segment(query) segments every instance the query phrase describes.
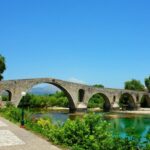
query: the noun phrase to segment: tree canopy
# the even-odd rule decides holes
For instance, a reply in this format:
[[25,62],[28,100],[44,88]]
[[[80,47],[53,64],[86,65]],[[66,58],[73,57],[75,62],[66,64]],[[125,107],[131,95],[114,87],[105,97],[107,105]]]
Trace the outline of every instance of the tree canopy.
[[5,62],[5,58],[1,55],[0,56],[0,80],[4,79],[3,78],[3,76],[2,75],[6,68]]
[[23,98],[21,100],[19,104],[19,107],[23,107],[22,106],[26,107],[35,108],[44,108],[56,106],[61,107],[69,107],[69,103],[68,99],[65,95],[64,92],[56,92],[56,93],[48,95],[40,95],[28,94]]
[[147,78],[145,78],[145,85],[150,93],[150,76]]
[[139,80],[133,79],[130,81],[126,81],[125,83],[125,87],[123,88],[130,90],[136,90],[141,91],[145,91],[145,87],[144,86]]
[[104,85],[100,84],[96,84],[92,86],[99,88],[104,88]]

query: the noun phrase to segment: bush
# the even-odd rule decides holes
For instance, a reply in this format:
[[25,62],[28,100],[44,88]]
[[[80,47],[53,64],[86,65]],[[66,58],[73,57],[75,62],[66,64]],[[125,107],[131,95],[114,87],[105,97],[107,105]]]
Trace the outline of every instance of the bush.
[[6,107],[13,107],[14,105],[9,101],[6,102]]
[[[64,124],[56,123],[58,124],[53,124],[50,118],[42,118],[36,119],[32,117],[30,112],[25,112],[25,121],[26,119],[25,126],[26,128],[38,133],[39,133],[51,141],[57,144],[64,145],[65,145],[71,148],[69,149],[76,150],[148,150],[150,149],[150,145],[149,141],[150,137],[150,134],[147,135],[147,141],[142,143],[140,139],[140,137],[135,136],[134,130],[131,127],[131,129],[127,131],[128,135],[126,138],[121,138],[117,135],[113,135],[111,126],[108,122],[103,120],[100,115],[96,114],[89,114],[85,115],[82,119],[80,118],[76,118],[78,119],[72,121],[68,119]],[[18,122],[20,122],[21,114],[21,110],[17,108],[13,107],[9,107],[1,109],[0,110],[0,114],[11,120]]]

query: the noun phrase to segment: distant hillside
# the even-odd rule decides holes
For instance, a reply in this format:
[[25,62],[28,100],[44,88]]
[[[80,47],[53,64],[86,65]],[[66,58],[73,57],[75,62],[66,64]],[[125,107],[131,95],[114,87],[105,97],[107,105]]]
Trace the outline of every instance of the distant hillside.
[[28,93],[38,95],[46,95],[55,93],[56,91],[60,91],[57,87],[51,86],[47,86],[43,87],[33,87],[30,91],[29,89]]

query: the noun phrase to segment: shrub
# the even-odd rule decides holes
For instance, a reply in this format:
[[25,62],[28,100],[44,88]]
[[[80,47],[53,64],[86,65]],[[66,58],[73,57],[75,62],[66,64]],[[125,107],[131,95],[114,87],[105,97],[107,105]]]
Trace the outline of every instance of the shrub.
[[[51,141],[57,144],[69,146],[68,147],[73,150],[148,150],[150,149],[150,145],[149,141],[150,137],[150,131],[147,136],[147,141],[141,142],[140,137],[135,136],[134,130],[131,127],[131,129],[127,131],[128,135],[126,138],[121,138],[117,135],[113,135],[111,126],[108,122],[103,120],[100,115],[96,114],[89,114],[85,115],[82,119],[80,118],[76,118],[78,119],[72,121],[68,119],[64,124],[56,123],[58,124],[53,124],[50,118],[43,118],[35,119],[31,117],[30,118],[31,114],[30,112],[25,112],[25,116],[26,122],[25,127],[35,132],[39,133],[50,140]],[[7,118],[11,120],[19,122],[21,117],[21,110],[17,108],[13,107],[5,107],[7,108],[0,109],[0,113]]]

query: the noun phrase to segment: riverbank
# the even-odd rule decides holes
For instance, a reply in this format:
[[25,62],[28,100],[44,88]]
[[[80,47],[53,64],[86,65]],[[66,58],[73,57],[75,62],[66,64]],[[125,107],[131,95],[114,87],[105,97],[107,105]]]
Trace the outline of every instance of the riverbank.
[[141,115],[139,114],[144,115],[150,115],[150,110],[148,111],[149,110],[142,111],[144,110],[133,110],[135,111],[131,110],[133,111],[125,110],[127,111],[113,111],[113,113],[117,113],[128,114],[137,114]]
[[[32,113],[32,112],[25,111],[25,128],[33,132],[47,140],[57,145],[61,145],[61,146],[72,150],[95,149],[99,149],[103,150],[108,149],[108,150],[117,149],[129,150],[130,149],[136,150],[138,148],[137,147],[142,150],[149,150],[150,147],[148,138],[145,145],[145,140],[143,144],[140,140],[142,134],[138,134],[141,136],[138,138],[133,138],[134,136],[133,132],[125,132],[125,128],[121,127],[119,122],[124,118],[119,119],[119,115],[110,113],[111,120],[107,119],[109,117],[109,113],[106,113],[106,117],[104,113],[101,113],[105,116],[104,117],[100,114],[96,113],[87,113],[86,116],[84,112],[83,116],[81,120],[78,116],[77,118],[72,120],[68,119],[63,123],[57,122],[59,123],[53,123],[52,117],[48,118],[49,115],[45,116],[45,114],[39,118],[31,117]],[[21,109],[14,107],[6,107],[5,109],[1,109],[0,114],[6,118],[14,122],[19,123],[20,123],[21,120],[20,120],[22,112]],[[129,128],[133,131],[132,127],[135,126],[135,132],[143,131],[143,127],[142,129],[141,126],[137,126],[136,123],[143,122],[142,118],[137,118],[139,119],[133,119],[136,121],[128,120],[130,124]],[[119,129],[122,133],[123,130],[126,135],[126,140],[124,140],[124,137],[118,135],[118,134]],[[125,122],[127,122],[123,120],[121,124]],[[115,116],[116,119],[112,120]],[[145,131],[145,125],[144,127],[143,125],[144,129]],[[144,136],[148,135],[146,133]],[[127,116],[131,116],[133,115],[129,115]],[[148,125],[149,127],[149,122]],[[92,124],[92,129],[91,127]]]
[[[110,112],[114,113],[122,113],[127,114],[125,113],[132,114],[150,114],[150,108],[140,108],[137,110],[130,110],[132,111],[128,110],[123,110],[125,111],[121,110],[114,110]],[[33,111],[38,110],[39,112],[39,110],[43,112],[50,112],[48,111],[54,112],[52,111],[56,112],[60,112],[69,113],[69,108],[63,107],[58,107],[54,106],[56,107],[49,107],[45,109],[41,108],[42,109],[33,109]],[[81,111],[73,113],[71,114],[82,114],[86,112],[103,112],[103,109],[102,109],[98,107],[96,108],[88,108],[87,111]]]
[[119,113],[128,114],[126,113],[131,114],[150,114],[150,108],[141,108],[137,110],[128,111],[130,110],[120,111],[121,110],[116,111],[118,110],[112,112],[117,113]]

